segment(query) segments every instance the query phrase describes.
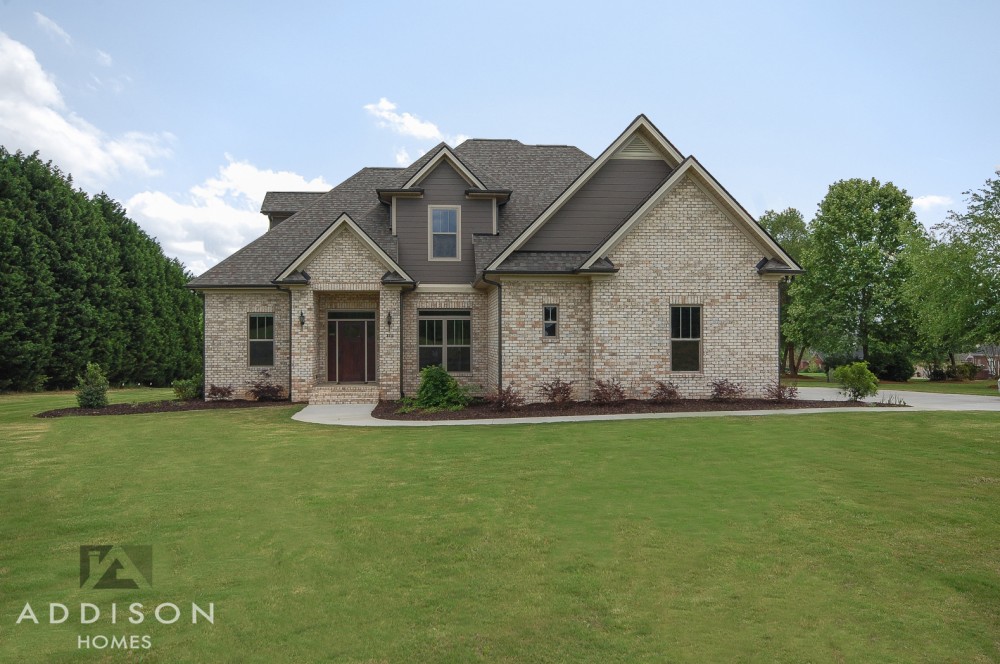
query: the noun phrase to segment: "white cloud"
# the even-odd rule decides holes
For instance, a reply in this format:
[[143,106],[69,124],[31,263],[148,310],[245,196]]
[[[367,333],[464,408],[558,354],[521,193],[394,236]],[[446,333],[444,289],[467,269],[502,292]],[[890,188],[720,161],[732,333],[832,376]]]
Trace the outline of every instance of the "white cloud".
[[942,195],[923,195],[913,199],[913,205],[919,212],[928,212],[935,208],[943,207],[954,203],[950,197]]
[[226,154],[227,165],[220,167],[218,174],[191,188],[186,196],[176,197],[160,191],[146,191],[132,196],[126,203],[127,213],[149,233],[158,239],[166,254],[178,257],[194,274],[200,274],[266,231],[268,219],[258,212],[266,191],[327,191],[332,187],[320,177],[309,180],[293,172],[260,169],[246,161],[237,161]]
[[407,112],[401,113],[396,113],[397,105],[382,96],[378,102],[365,105],[364,109],[379,120],[379,127],[388,128],[402,135],[427,140],[443,140],[443,135],[437,126],[432,122],[420,120],[418,117]]
[[96,52],[96,56],[98,63],[105,67],[109,67],[113,65],[113,60],[111,55],[102,50],[98,49]]
[[[389,129],[401,135],[423,141],[443,141],[454,147],[466,140],[470,137],[461,133],[453,135],[443,133],[435,123],[424,120],[408,112],[397,112],[398,105],[382,96],[378,102],[365,105],[363,109],[376,118],[379,127]],[[397,148],[394,155],[396,164],[400,166],[408,166],[411,162],[409,152],[404,148]]]
[[154,159],[171,155],[169,145],[175,138],[167,132],[147,133],[133,131],[117,137],[111,137],[71,111],[67,106],[52,76],[42,68],[31,49],[0,32],[0,141],[10,150],[39,151],[44,159],[51,159],[78,182],[93,187],[102,187],[125,171],[150,176],[160,172],[150,164]]
[[38,12],[33,12],[37,25],[50,35],[57,37],[62,40],[68,45],[72,44],[72,40],[69,34],[60,26],[56,22],[44,15]]

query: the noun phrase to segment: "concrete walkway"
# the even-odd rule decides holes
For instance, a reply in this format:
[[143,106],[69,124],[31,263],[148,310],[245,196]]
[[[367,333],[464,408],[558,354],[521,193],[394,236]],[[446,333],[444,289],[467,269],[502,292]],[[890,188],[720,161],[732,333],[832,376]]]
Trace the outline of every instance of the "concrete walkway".
[[[929,411],[1000,411],[1000,398],[968,395],[941,394],[899,391],[880,392],[875,401],[887,400],[891,398],[902,399],[911,407],[898,409],[889,408],[853,407],[840,408],[833,410],[825,408],[659,413],[510,418],[433,421],[409,421],[376,419],[370,415],[376,404],[328,405],[309,405],[294,415],[293,420],[327,425],[405,427],[506,424],[535,424],[544,423],[697,417],[794,415],[838,412],[858,412],[875,413]],[[844,400],[836,389],[811,387],[799,389],[799,398],[811,400]]]

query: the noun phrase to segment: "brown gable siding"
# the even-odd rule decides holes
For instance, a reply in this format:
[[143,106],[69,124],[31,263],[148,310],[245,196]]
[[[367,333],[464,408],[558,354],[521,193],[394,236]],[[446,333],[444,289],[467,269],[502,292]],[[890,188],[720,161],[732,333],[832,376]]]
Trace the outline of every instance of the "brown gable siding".
[[[441,164],[425,177],[420,185],[425,191],[422,199],[396,199],[396,218],[399,264],[414,280],[425,283],[471,283],[475,277],[474,254],[472,239],[473,233],[493,233],[492,202],[488,200],[467,200],[464,193],[470,186],[449,164]],[[428,208],[432,205],[461,205],[461,261],[428,261]]]
[[663,160],[643,160],[611,159],[520,249],[527,251],[592,251],[666,178],[671,170]]

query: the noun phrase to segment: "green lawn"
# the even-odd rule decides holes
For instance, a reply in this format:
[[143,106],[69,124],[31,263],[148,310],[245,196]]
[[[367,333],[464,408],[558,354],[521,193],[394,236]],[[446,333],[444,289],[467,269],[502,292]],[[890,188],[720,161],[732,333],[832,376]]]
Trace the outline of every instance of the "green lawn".
[[[997,382],[991,379],[968,381],[929,381],[925,379],[912,379],[906,382],[880,381],[879,386],[880,390],[912,391],[938,393],[963,394],[986,396],[998,396]],[[838,388],[836,381],[827,382],[825,374],[821,373],[800,373],[798,379],[794,379],[788,376],[782,376],[782,384],[795,384],[800,387],[825,387]]]
[[[175,662],[454,662],[485,661],[525,662],[988,662],[1000,660],[1000,414],[887,412],[474,427],[347,429],[290,422],[296,407],[40,420],[29,413],[64,405],[68,395],[0,396],[0,662],[120,661]],[[78,546],[104,543],[154,545],[154,588],[136,591],[80,590]],[[48,603],[94,602],[106,613],[116,600],[123,615],[129,602],[143,602],[147,614],[162,601],[182,605],[186,618],[177,624],[79,624],[79,615],[62,625],[45,624]],[[153,648],[131,654],[76,650],[78,635],[150,635]],[[189,602],[215,603],[215,624],[189,624]],[[44,624],[14,624],[26,601],[31,602]]]

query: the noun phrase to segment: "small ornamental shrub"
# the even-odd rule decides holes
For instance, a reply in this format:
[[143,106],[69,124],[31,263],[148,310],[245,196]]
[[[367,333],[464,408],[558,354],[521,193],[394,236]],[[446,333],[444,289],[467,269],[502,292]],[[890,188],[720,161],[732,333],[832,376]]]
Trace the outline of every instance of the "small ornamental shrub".
[[83,376],[78,376],[76,388],[78,405],[82,408],[102,408],[108,405],[107,392],[109,383],[99,364],[88,362]]
[[868,368],[866,362],[855,362],[837,368],[833,373],[834,379],[841,384],[841,392],[852,401],[860,401],[865,398],[877,394],[878,390],[878,379]]
[[613,378],[607,381],[599,379],[595,381],[595,386],[592,399],[595,403],[606,404],[614,404],[619,403],[625,400],[625,389],[617,379]]
[[486,398],[493,406],[497,411],[504,412],[515,410],[525,403],[525,399],[516,389],[513,385],[509,385],[490,394]]
[[420,371],[421,380],[414,403],[416,408],[428,411],[450,410],[454,411],[463,409],[470,403],[471,399],[468,390],[461,385],[439,365],[430,365]]
[[248,393],[257,401],[275,401],[284,400],[284,388],[274,383],[269,370],[265,369],[261,369],[257,373],[256,377],[248,383],[249,385]]
[[231,385],[219,386],[214,384],[210,384],[207,394],[208,400],[227,400],[232,398],[234,391]]
[[669,403],[679,401],[681,397],[678,389],[671,381],[657,381],[650,400],[655,403]]
[[979,373],[980,367],[973,363],[966,362],[957,366],[957,376],[962,380],[974,380]]
[[930,381],[934,381],[934,382],[946,380],[947,376],[945,370],[938,366],[935,366],[930,369],[928,377]]
[[741,384],[732,382],[727,379],[719,379],[711,382],[712,390],[711,399],[718,401],[730,401],[743,398],[746,389]]
[[573,382],[567,382],[557,378],[556,379],[540,384],[539,389],[547,401],[555,405],[562,406],[567,406],[572,400],[572,390]]
[[198,375],[189,379],[179,379],[175,380],[171,383],[175,396],[179,400],[191,400],[199,398],[202,394],[202,376]]
[[766,399],[777,401],[787,401],[796,399],[798,396],[798,390],[797,386],[791,385],[782,385],[780,382],[772,383],[765,388],[764,393]]

